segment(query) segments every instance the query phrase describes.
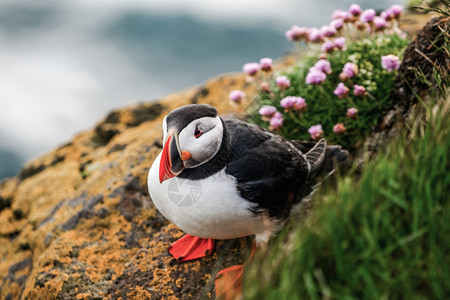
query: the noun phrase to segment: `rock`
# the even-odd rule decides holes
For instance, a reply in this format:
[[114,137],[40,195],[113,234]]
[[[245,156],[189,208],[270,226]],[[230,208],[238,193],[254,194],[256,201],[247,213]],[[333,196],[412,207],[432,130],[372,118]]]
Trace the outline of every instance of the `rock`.
[[[408,28],[413,28],[417,31],[413,40],[406,49],[403,55],[404,57],[399,68],[392,93],[393,101],[393,106],[373,129],[370,134],[366,139],[363,146],[364,151],[360,151],[355,157],[359,171],[364,166],[365,162],[374,157],[376,153],[385,151],[389,141],[397,138],[404,128],[406,119],[414,119],[419,109],[414,104],[418,102],[417,96],[426,101],[428,95],[439,90],[435,80],[434,69],[437,65],[439,75],[442,79],[447,78],[450,71],[450,56],[434,50],[434,47],[442,47],[444,43],[444,35],[450,34],[450,27],[448,23],[449,18],[447,17],[424,18],[424,16],[420,16],[416,19],[408,18],[412,24],[417,23],[417,19],[422,20],[422,22],[430,20],[421,28],[416,25]],[[430,84],[429,86],[416,76],[416,70],[421,70],[422,74]],[[445,84],[445,80],[442,80],[442,84]]]
[[14,179],[0,181],[0,211],[7,207],[10,207],[18,181],[17,178],[12,178]]
[[[404,57],[399,69],[395,82],[395,87],[393,91],[393,95],[395,102],[403,106],[407,110],[410,106],[418,101],[417,96],[424,100],[430,90],[439,91],[434,73],[436,69],[441,79],[446,78],[450,71],[450,55],[442,55],[442,52],[435,50],[444,46],[446,36],[450,35],[449,17],[436,17],[427,22],[425,26],[416,33],[416,37],[408,46],[404,53]],[[418,77],[417,72],[421,73],[422,79]]]
[[[92,140],[99,146],[102,146],[108,143],[113,137],[127,128],[135,127],[145,122],[153,121],[158,118],[167,107],[160,103],[156,102],[157,103],[143,103],[129,108],[125,108],[121,110],[116,110],[112,112],[101,122],[95,127],[95,135]],[[115,149],[110,151],[116,151]]]
[[32,261],[30,257],[28,257],[10,266],[6,275],[2,281],[2,295],[3,293],[3,286],[13,286],[17,289],[6,291],[5,299],[9,297],[10,299],[15,298],[20,298],[24,289],[26,280],[32,266]]

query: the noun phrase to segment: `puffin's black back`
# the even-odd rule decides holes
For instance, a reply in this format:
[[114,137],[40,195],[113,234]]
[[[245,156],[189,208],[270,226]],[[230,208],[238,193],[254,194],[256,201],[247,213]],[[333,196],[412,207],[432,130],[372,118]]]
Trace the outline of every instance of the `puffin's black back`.
[[242,197],[255,204],[252,211],[256,213],[268,212],[270,217],[283,217],[289,210],[293,201],[299,190],[307,181],[309,174],[309,167],[307,162],[296,147],[287,140],[260,127],[237,120],[227,120],[225,123],[229,132],[231,143],[231,151],[229,161],[225,172],[236,178],[238,183],[238,189]]

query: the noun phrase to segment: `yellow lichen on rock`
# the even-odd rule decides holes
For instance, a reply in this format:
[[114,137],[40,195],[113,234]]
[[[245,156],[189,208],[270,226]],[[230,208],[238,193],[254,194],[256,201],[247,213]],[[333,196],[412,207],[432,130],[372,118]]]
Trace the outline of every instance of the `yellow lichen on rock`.
[[[209,80],[204,85],[170,95],[158,102],[138,104],[113,111],[92,130],[77,135],[68,143],[28,163],[17,177],[0,182],[0,199],[4,208],[0,211],[0,239],[2,243],[0,264],[1,298],[46,299],[66,298],[77,299],[87,299],[103,297],[116,299],[128,297],[182,299],[185,290],[197,298],[213,290],[210,272],[217,272],[218,254],[200,261],[178,264],[167,251],[172,242],[184,234],[158,213],[149,196],[146,185],[147,174],[153,160],[161,150],[162,136],[161,122],[167,112],[179,106],[194,103],[207,103],[215,106],[222,115],[239,114],[238,110],[228,102],[228,92],[233,89],[244,89],[250,98],[255,92],[254,86],[247,83],[243,74],[231,74]],[[200,284],[196,291],[192,284]]]

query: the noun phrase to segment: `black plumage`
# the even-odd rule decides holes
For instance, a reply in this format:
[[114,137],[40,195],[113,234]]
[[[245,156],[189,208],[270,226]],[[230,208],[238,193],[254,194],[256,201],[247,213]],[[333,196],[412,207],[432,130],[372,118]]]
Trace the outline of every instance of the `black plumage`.
[[180,131],[184,128],[190,123],[195,120],[204,117],[217,117],[217,110],[213,107],[209,105],[201,104],[194,104],[192,105],[186,105],[173,110],[166,116],[166,121],[169,127],[176,129]]
[[310,165],[300,150],[287,140],[260,127],[237,120],[226,120],[226,125],[231,137],[231,153],[229,162],[226,167],[226,172],[237,179],[237,187],[242,197],[255,204],[252,209],[253,212],[258,213],[268,212],[270,217],[281,217],[287,214],[293,201],[299,190],[308,181],[310,170]]

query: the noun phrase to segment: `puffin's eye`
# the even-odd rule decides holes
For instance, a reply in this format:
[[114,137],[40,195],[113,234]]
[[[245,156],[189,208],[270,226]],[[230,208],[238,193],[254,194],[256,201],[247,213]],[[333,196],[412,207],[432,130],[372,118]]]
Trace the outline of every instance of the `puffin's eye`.
[[194,134],[195,138],[198,138],[204,133],[202,132],[196,127]]

